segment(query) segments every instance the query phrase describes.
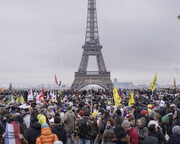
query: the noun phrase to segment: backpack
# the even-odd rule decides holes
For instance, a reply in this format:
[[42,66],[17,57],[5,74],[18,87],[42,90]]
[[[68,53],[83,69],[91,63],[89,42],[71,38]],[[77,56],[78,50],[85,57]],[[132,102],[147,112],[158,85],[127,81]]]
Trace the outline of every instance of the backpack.
[[85,138],[89,131],[88,126],[88,122],[84,119],[80,119],[78,122],[78,136],[81,138]]

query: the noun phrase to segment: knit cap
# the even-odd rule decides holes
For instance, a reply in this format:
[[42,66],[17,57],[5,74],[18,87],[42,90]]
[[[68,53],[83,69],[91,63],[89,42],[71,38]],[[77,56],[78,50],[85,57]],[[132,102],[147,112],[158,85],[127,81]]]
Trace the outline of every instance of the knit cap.
[[172,132],[174,134],[180,134],[180,126],[177,125],[173,127]]
[[62,141],[56,141],[52,144],[63,144]]
[[130,122],[128,120],[124,120],[121,126],[123,127],[121,128],[125,128],[130,127]]
[[41,127],[42,129],[50,126],[46,123],[42,124]]
[[141,113],[141,115],[146,115],[147,113],[147,111],[146,110],[142,110]]
[[81,110],[79,113],[79,114],[82,118],[84,115],[84,111]]
[[168,115],[164,115],[166,116],[162,117],[162,122],[169,122],[169,116]]
[[154,124],[157,128],[159,125],[156,121],[152,120],[151,120],[148,124],[148,128],[151,124],[152,126]]

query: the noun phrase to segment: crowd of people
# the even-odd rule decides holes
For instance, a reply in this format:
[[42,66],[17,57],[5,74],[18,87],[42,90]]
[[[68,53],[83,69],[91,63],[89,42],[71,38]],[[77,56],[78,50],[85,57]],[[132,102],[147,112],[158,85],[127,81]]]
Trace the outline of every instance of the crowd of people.
[[[0,90],[0,144],[59,144],[180,144],[180,90],[166,90],[168,89],[155,90],[152,94],[151,90],[144,90],[136,89],[132,90],[127,89],[117,90],[121,100],[119,106],[116,106],[114,100],[112,91],[104,90],[83,90],[79,91],[75,90],[54,90],[56,97],[56,101],[51,101],[50,90],[44,90],[44,97],[40,102],[36,103],[35,96],[38,92],[37,90],[33,90],[34,100],[28,101],[28,91],[22,90]],[[135,102],[132,104],[128,105],[131,90],[133,94]],[[22,95],[24,99],[22,103],[15,100]],[[11,95],[11,101],[9,100],[8,95]]]

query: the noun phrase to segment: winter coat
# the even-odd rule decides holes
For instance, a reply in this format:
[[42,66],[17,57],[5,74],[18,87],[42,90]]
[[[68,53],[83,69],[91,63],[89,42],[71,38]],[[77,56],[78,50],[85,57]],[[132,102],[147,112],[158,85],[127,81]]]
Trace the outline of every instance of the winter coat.
[[5,128],[2,122],[0,120],[0,138],[1,138],[5,131]]
[[139,140],[138,134],[135,128],[133,126],[128,134],[130,137],[130,144],[138,144]]
[[68,110],[65,114],[64,116],[64,120],[65,128],[67,133],[71,133],[74,132],[74,123],[76,119],[76,117],[73,111],[72,110]]
[[158,141],[157,135],[150,133],[149,132],[144,141],[144,144],[159,144],[159,139]]
[[56,134],[52,134],[51,129],[48,127],[44,127],[46,128],[41,129],[41,136],[39,136],[36,140],[36,144],[52,144],[56,141],[58,141],[58,138]]
[[55,134],[57,135],[58,139],[64,143],[65,144],[66,144],[67,137],[66,136],[66,130],[65,129],[62,125],[56,124],[52,127],[51,131]]
[[23,116],[22,115],[18,115],[15,117],[15,121],[20,123],[20,133],[23,134],[24,134],[24,133],[26,130],[27,129],[26,124],[23,123]]
[[171,135],[169,141],[168,139],[168,144],[180,144],[180,135]]
[[139,127],[137,127],[135,128],[138,134],[139,138],[139,144],[143,144],[145,138],[148,132],[148,128],[143,126],[143,125]]
[[27,140],[29,144],[35,144],[36,143],[36,139],[41,133],[41,127],[40,123],[36,122],[34,123],[33,123],[31,127],[27,129],[27,130],[24,135],[25,139]]

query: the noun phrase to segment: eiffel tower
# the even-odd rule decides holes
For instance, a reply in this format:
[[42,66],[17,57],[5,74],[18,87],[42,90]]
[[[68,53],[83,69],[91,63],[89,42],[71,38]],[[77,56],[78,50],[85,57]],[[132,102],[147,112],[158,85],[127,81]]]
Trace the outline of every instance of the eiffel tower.
[[[113,84],[110,78],[110,72],[107,72],[107,70],[104,62],[103,57],[101,50],[102,49],[102,45],[100,45],[99,38],[98,28],[97,17],[96,4],[96,0],[88,0],[88,11],[86,31],[85,43],[82,47],[83,49],[83,53],[78,72],[75,72],[75,78],[71,86],[71,89],[79,89],[83,88],[83,87],[91,84],[98,85],[104,88],[105,89],[111,89],[113,88]],[[96,56],[98,71],[87,71],[89,56]]]

